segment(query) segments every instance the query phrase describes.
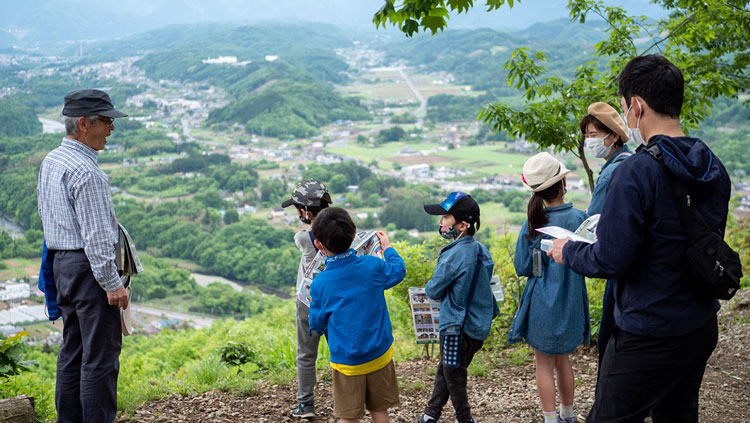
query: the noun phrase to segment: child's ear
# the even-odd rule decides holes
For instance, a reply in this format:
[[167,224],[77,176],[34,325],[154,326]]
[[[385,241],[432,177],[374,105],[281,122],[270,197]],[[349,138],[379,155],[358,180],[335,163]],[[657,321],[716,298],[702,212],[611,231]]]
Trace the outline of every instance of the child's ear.
[[324,246],[316,239],[314,239],[313,242],[315,246],[318,250],[325,250]]

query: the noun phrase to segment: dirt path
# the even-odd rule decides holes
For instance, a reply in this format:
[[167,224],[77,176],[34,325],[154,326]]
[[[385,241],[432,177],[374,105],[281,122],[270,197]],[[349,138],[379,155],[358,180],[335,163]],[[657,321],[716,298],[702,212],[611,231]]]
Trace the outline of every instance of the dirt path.
[[[747,420],[747,406],[750,402],[750,361],[750,290],[744,290],[729,306],[724,305],[720,314],[720,328],[719,343],[707,367],[701,391],[700,422],[741,423]],[[213,391],[194,397],[175,396],[148,404],[141,408],[131,420],[123,419],[118,421],[157,422],[295,422],[290,413],[295,404],[296,385],[293,381],[285,386],[262,384],[256,396],[244,397]],[[483,358],[476,361],[480,366],[469,379],[470,399],[477,422],[541,422],[535,384],[533,363],[511,364],[511,350],[494,353],[482,351]],[[401,400],[401,405],[391,410],[392,422],[415,422],[430,394],[436,360],[424,360],[397,363]],[[582,348],[571,357],[576,376],[576,411],[585,413],[593,401],[596,370],[596,349]],[[332,397],[330,378],[326,371],[320,371],[317,392],[317,422],[335,422],[329,407]],[[452,406],[447,406],[441,422],[455,422]],[[372,421],[366,417],[363,422]]]

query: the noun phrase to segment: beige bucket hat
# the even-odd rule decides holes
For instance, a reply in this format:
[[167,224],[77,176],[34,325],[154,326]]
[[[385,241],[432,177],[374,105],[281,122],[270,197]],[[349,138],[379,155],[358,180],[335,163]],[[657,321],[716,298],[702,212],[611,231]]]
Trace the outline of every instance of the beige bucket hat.
[[522,170],[522,180],[525,186],[533,192],[540,192],[550,187],[565,177],[570,172],[565,165],[550,154],[546,152],[542,152],[535,155],[528,159],[525,163]]
[[614,108],[608,104],[603,102],[595,102],[590,105],[587,110],[588,114],[592,115],[613,132],[619,136],[620,140],[625,144],[629,139],[626,126],[622,118]]

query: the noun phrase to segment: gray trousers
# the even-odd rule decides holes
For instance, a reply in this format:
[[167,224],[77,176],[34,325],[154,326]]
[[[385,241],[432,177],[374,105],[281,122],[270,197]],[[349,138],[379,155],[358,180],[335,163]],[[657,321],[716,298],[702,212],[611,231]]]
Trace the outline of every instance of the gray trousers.
[[313,331],[312,337],[309,333],[309,308],[297,300],[296,305],[297,358],[296,357],[298,389],[297,396],[297,402],[301,404],[314,404],[314,390],[316,383],[316,362],[320,337],[317,333]]
[[119,370],[119,358],[122,340],[119,308],[108,304],[106,293],[94,278],[89,262],[83,250],[71,251],[57,251],[54,257],[53,268],[55,283],[58,291],[57,300],[63,319],[63,340],[58,356],[55,401],[59,423],[113,422],[116,416],[117,400],[117,381]]

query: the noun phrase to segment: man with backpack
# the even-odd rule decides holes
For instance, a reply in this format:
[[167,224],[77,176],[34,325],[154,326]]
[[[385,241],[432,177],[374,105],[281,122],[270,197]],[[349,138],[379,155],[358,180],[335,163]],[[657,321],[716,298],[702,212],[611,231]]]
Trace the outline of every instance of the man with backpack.
[[[684,83],[681,71],[661,55],[646,55],[631,60],[619,76],[619,92],[630,139],[640,146],[632,157],[621,164],[613,174],[597,230],[597,243],[591,244],[557,239],[548,255],[586,276],[614,279],[616,324],[602,360],[595,401],[586,422],[641,422],[650,414],[654,422],[698,422],[698,395],[707,361],[716,346],[718,333],[716,313],[720,307],[718,301],[695,286],[693,264],[686,260],[686,248],[692,246],[696,228],[683,224],[685,205],[697,211],[705,223],[706,231],[724,237],[731,187],[730,179],[722,163],[701,140],[685,136],[679,118],[683,101]],[[732,278],[737,277],[736,263],[727,264],[723,258],[716,258],[714,269],[717,275],[725,278],[724,267],[733,269]],[[681,186],[688,195],[676,196]]]

